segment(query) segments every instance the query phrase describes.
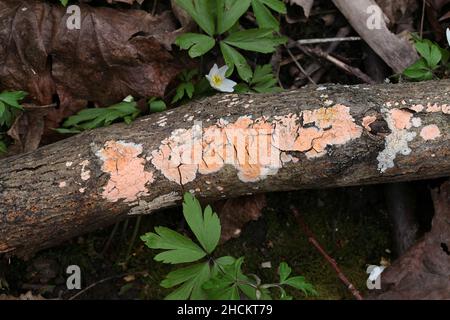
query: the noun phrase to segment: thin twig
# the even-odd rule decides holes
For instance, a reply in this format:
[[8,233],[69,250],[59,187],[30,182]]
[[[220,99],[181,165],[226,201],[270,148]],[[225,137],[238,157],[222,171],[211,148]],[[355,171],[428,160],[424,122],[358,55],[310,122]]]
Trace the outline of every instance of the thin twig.
[[89,290],[94,287],[102,283],[115,279],[120,278],[131,275],[137,275],[141,274],[144,275],[149,272],[147,271],[137,271],[139,272],[126,273],[118,275],[111,276],[100,280],[93,283],[80,291],[69,298],[67,299],[69,300],[73,300],[75,299]]
[[366,83],[370,84],[374,84],[376,83],[373,79],[363,72],[358,68],[349,65],[345,63],[331,55],[325,52],[318,47],[314,48],[305,47],[298,45],[298,47],[306,53],[315,55],[320,58],[322,58],[334,64],[339,68],[355,76]]
[[154,0],[153,4],[152,13],[153,17],[156,13],[157,5],[158,4],[158,0]]
[[290,49],[286,46],[285,47],[288,53],[293,60],[293,61],[301,72],[303,73],[312,84],[316,85],[316,83],[311,77],[304,69],[300,64],[292,53]]
[[336,272],[340,280],[342,281],[357,300],[363,300],[363,298],[359,292],[356,288],[347,278],[342,272],[333,258],[329,256],[326,252],[321,246],[316,239],[316,238],[312,232],[308,227],[305,222],[303,218],[295,207],[291,206],[291,210],[296,218],[298,223],[308,237],[309,242],[317,249],[332,267]]
[[425,19],[426,4],[426,0],[423,0],[422,13],[421,19],[420,32],[420,38],[424,37],[423,36],[424,23]]
[[136,239],[139,231],[142,217],[143,216],[139,215],[136,220],[135,226],[133,232],[132,237],[129,243],[129,246],[127,252],[125,261],[128,261],[130,257],[131,253],[132,250]]
[[363,39],[360,37],[337,37],[333,38],[324,38],[308,39],[296,40],[296,44],[297,43],[301,45],[317,44],[335,42],[355,41],[360,41]]
[[102,255],[104,255],[107,251],[108,250],[111,243],[118,229],[120,222],[116,222],[114,226],[106,243],[102,251]]

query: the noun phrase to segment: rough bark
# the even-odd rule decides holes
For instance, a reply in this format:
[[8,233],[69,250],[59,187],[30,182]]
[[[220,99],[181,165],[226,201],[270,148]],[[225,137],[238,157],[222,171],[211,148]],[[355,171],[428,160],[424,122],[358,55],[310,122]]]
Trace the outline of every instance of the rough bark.
[[[209,201],[261,192],[370,184],[450,176],[450,98],[450,80],[412,84],[368,86],[323,86],[276,94],[246,95],[220,95],[194,102],[171,111],[139,119],[130,125],[120,124],[87,132],[39,149],[34,152],[0,160],[0,253],[26,255],[57,244],[67,239],[113,223],[129,214],[144,214],[179,203],[184,191],[194,192],[199,198]],[[212,144],[207,137],[213,127],[228,138],[225,144],[232,150],[245,150],[244,158],[228,159],[224,165],[218,157],[215,164],[209,159]],[[242,149],[229,136],[229,130],[251,128],[250,136],[269,138],[269,147],[246,142]],[[270,150],[278,162],[269,165],[248,160],[248,156],[255,149]],[[190,162],[183,157],[200,147],[200,161]],[[195,121],[202,121],[203,128],[199,128]],[[204,132],[199,141],[198,132]],[[195,139],[187,137],[194,132]]]

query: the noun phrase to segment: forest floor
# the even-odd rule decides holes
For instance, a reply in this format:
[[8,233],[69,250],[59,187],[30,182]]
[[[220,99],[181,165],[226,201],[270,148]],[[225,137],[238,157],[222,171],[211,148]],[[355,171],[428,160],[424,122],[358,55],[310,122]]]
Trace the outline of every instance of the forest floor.
[[[366,282],[368,275],[366,271],[368,265],[388,262],[395,257],[391,245],[391,228],[386,209],[381,186],[370,186],[310,191],[267,194],[268,206],[264,209],[261,218],[246,225],[239,238],[229,240],[217,249],[217,254],[245,257],[244,272],[256,274],[266,281],[274,281],[278,264],[285,261],[292,267],[295,274],[304,276],[317,289],[318,295],[307,299],[353,299],[352,295],[340,281],[335,272],[322,256],[308,241],[289,209],[292,204],[298,209],[324,249],[335,259],[344,274],[363,293],[367,292]],[[159,286],[165,275],[174,268],[152,260],[156,252],[148,249],[138,237],[132,241],[137,218],[131,218],[118,225],[109,246],[104,248],[115,227],[108,228],[73,240],[58,247],[41,252],[26,262],[16,258],[10,260],[7,266],[6,279],[9,294],[17,295],[30,290],[47,298],[69,298],[80,292],[66,290],[66,268],[70,265],[79,265],[82,273],[82,289],[94,284],[92,288],[82,292],[77,299],[163,299],[170,291]],[[144,217],[140,223],[137,235],[152,231],[155,226],[166,226],[182,232],[186,232],[180,208],[175,208]],[[299,292],[291,291],[296,299],[305,299]],[[261,263],[271,263],[272,268],[262,268]],[[416,187],[423,188],[423,183],[416,183]],[[430,203],[422,205],[431,210]]]

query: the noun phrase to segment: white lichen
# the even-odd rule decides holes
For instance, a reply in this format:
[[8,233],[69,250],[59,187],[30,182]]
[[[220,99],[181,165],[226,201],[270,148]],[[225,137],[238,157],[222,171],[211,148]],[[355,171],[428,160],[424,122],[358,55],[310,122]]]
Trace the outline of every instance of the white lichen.
[[383,173],[387,170],[395,166],[395,161],[397,154],[405,155],[409,155],[412,151],[407,144],[415,138],[417,134],[415,132],[411,132],[406,129],[398,129],[392,116],[391,110],[383,109],[382,108],[382,112],[386,115],[385,119],[391,132],[391,134],[386,137],[385,144],[385,149],[379,154],[377,158],[378,162],[378,170]]

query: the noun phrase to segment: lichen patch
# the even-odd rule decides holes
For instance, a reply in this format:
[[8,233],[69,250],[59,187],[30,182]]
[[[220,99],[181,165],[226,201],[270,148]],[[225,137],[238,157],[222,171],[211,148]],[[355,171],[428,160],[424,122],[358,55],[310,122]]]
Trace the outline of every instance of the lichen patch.
[[102,196],[109,201],[116,202],[122,199],[126,202],[136,201],[141,196],[147,195],[148,191],[145,185],[154,182],[153,173],[144,170],[145,163],[145,159],[139,157],[142,153],[142,146],[138,144],[111,140],[106,142],[103,148],[95,154],[103,161],[102,171],[110,175],[108,182],[103,189]]
[[382,172],[394,167],[395,165],[394,161],[398,154],[409,155],[412,151],[407,144],[412,141],[416,137],[417,133],[406,130],[411,127],[411,114],[407,111],[396,109],[389,110],[383,109],[382,112],[386,115],[385,118],[391,133],[386,137],[385,144],[385,149],[381,152],[379,154],[377,158],[378,162],[378,169]]
[[81,162],[80,165],[82,167],[81,170],[81,179],[84,181],[86,181],[90,179],[90,170],[87,170],[86,167],[89,166],[90,162],[89,160],[85,160]]

